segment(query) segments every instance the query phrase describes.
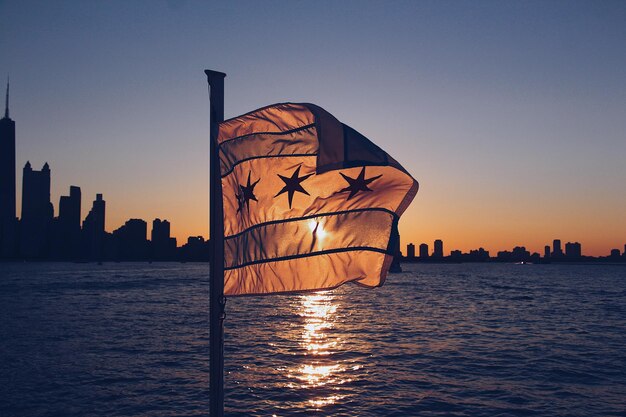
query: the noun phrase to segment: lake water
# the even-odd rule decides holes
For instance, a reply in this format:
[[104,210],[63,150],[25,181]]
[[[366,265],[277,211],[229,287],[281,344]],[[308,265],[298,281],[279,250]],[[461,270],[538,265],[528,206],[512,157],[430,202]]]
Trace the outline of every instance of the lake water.
[[[232,298],[227,301],[225,348],[226,414],[239,416],[626,416],[626,268],[621,266],[472,264],[452,265],[405,265],[405,273],[390,275],[384,287],[370,290],[348,285],[335,291],[302,295]],[[208,414],[208,264],[0,264],[0,416],[199,416]]]

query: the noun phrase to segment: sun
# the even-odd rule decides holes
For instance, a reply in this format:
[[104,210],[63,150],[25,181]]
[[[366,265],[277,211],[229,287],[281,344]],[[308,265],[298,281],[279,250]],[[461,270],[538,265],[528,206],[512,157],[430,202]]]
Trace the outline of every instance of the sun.
[[311,220],[310,220],[308,224],[309,228],[315,237],[321,241],[322,240],[326,237],[327,237],[328,233],[324,228],[323,223],[319,221],[313,219]]

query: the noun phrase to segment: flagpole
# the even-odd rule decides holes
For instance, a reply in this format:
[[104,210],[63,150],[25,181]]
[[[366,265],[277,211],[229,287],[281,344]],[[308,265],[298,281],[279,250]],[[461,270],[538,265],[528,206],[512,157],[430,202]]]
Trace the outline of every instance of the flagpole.
[[222,197],[220,164],[217,145],[218,124],[224,120],[224,83],[225,73],[205,69],[210,91],[210,185],[210,293],[210,339],[209,343],[210,355],[210,374],[209,378],[210,398],[210,417],[224,417],[224,383],[223,328],[225,300],[223,291],[224,281],[224,249],[223,204]]

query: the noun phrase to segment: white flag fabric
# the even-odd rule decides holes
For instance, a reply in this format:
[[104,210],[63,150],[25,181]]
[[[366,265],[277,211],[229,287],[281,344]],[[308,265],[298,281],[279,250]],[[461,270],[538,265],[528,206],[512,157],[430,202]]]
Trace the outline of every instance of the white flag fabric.
[[220,123],[218,137],[224,212],[225,260],[224,292],[226,296],[296,292],[335,288],[347,282],[353,282],[369,287],[379,286],[383,284],[393,257],[392,231],[403,213],[417,193],[418,184],[402,166],[361,134],[340,122],[320,107],[310,104],[283,103],[266,107]]

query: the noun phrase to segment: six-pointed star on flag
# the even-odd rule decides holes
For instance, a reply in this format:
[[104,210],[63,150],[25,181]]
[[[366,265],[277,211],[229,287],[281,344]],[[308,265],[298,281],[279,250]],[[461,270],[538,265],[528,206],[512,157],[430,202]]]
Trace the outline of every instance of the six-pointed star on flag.
[[288,197],[289,207],[291,210],[293,197],[296,192],[299,192],[307,195],[311,195],[302,187],[301,183],[308,178],[314,174],[310,174],[299,177],[300,165],[293,173],[291,177],[287,177],[277,174],[283,181],[285,185],[274,197],[274,198],[286,192],[288,193]]
[[379,175],[366,179],[365,178],[365,167],[363,167],[357,178],[352,178],[342,173],[340,173],[344,179],[348,182],[349,186],[344,188],[339,191],[339,193],[343,192],[350,191],[350,193],[346,200],[348,200],[355,196],[359,191],[374,191],[366,186],[383,175]]
[[241,191],[242,207],[244,203],[250,213],[250,200],[258,201],[254,193],[254,189],[261,179],[261,177],[252,184],[250,184],[250,176],[251,172],[248,172],[248,185],[240,185]]
[[258,201],[254,193],[254,189],[260,180],[260,178],[255,181],[255,182],[251,184],[251,172],[249,172],[247,180],[247,185],[239,185],[241,192],[237,196],[239,202],[239,207],[238,211],[240,211],[244,205],[244,203],[249,213],[249,204],[250,200]]
[[[314,174],[310,174],[300,177],[299,173],[301,166],[298,166],[292,174],[290,178],[277,174],[286,185],[274,196],[274,198],[286,192],[288,193],[289,208],[291,209],[294,195],[298,192],[308,195],[310,195],[301,185],[302,182]],[[340,193],[349,191],[350,192],[347,198],[349,200],[361,191],[365,192],[374,191],[367,186],[383,175],[379,175],[369,178],[365,178],[365,167],[363,167],[357,178],[350,177],[340,172],[340,175],[348,182],[348,186],[338,191]],[[239,185],[239,191],[236,195],[238,205],[237,212],[241,212],[245,204],[249,213],[249,200],[258,201],[254,193],[254,188],[259,183],[260,178],[251,184],[251,172],[248,172],[247,185]]]

